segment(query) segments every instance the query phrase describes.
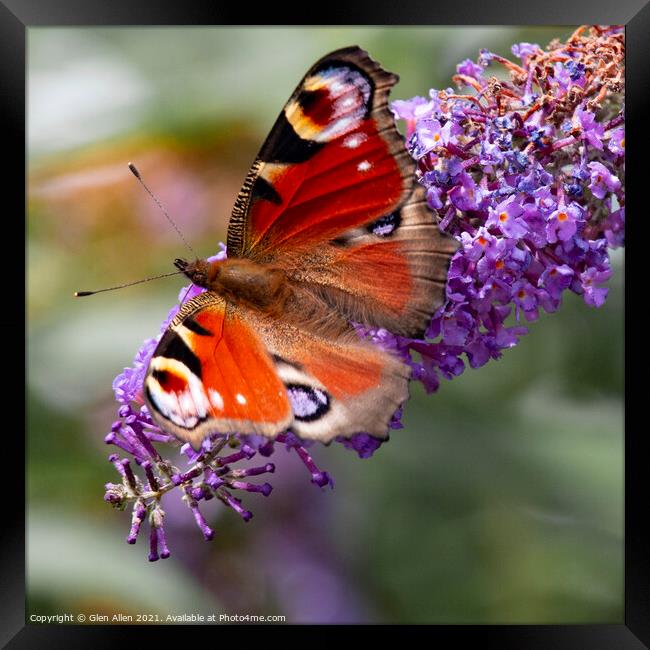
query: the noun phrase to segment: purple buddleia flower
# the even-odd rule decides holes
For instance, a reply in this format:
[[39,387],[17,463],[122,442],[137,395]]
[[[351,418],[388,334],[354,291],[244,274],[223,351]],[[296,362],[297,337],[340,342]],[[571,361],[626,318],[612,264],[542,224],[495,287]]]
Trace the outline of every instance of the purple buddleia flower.
[[482,193],[473,179],[469,174],[462,172],[456,176],[455,180],[456,184],[448,191],[448,195],[451,202],[458,210],[464,211],[477,210],[482,199]]
[[604,165],[600,162],[595,161],[588,164],[587,166],[591,172],[591,180],[589,187],[592,192],[597,198],[602,199],[610,192],[615,192],[620,189],[621,185],[620,180]]
[[624,245],[625,237],[625,208],[619,208],[621,209],[611,211],[606,220],[603,231],[608,244],[612,248],[616,248]]
[[[454,81],[473,94],[457,94],[452,88],[430,90],[429,96],[392,102],[393,115],[406,122],[406,147],[417,163],[417,179],[426,189],[427,204],[437,213],[439,227],[459,241],[459,247],[449,263],[445,302],[434,315],[422,339],[404,338],[387,330],[354,324],[357,334],[402,360],[428,394],[464,372],[465,367],[478,368],[515,346],[528,331],[521,320],[532,321],[559,308],[565,291],[574,291],[591,307],[600,307],[606,299],[611,270],[608,249],[625,243],[624,149],[624,35],[622,27],[579,28],[565,44],[557,43],[545,51],[533,43],[513,44],[512,53],[522,61],[519,65],[483,48],[475,63],[468,59],[459,63]],[[253,516],[236,494],[251,493],[246,500],[269,496],[273,486],[263,478],[276,470],[268,458],[280,447],[299,458],[315,486],[333,487],[333,480],[313,460],[321,445],[301,440],[288,430],[272,439],[234,434],[208,436],[197,451],[156,427],[144,403],[141,386],[159,337],[145,341],[132,362],[113,382],[119,416],[104,440],[119,450],[108,457],[121,481],[106,484],[105,500],[120,509],[132,509],[127,543],[135,543],[142,528],[149,526],[149,560],[169,557],[161,499],[175,493],[184,502],[202,537],[210,541],[215,533],[204,513],[208,501],[220,502],[247,522]],[[360,432],[350,438],[338,437],[336,441],[362,458],[370,458],[385,441]],[[161,328],[161,336],[184,302],[204,291],[193,286],[184,288]],[[299,394],[291,396],[294,409],[307,411],[314,406]],[[390,430],[401,429],[402,406],[390,422]],[[511,78],[498,82],[494,69],[502,65]],[[227,254],[223,247],[213,259],[222,259]]]
[[435,107],[435,102],[422,97],[417,96],[408,101],[396,100],[391,106],[393,113],[397,119],[412,120],[418,120],[429,116]]
[[483,72],[483,67],[474,63],[471,59],[467,59],[461,63],[457,65],[456,69],[458,73],[472,78],[476,79],[480,78]]
[[623,126],[614,130],[611,134],[607,144],[609,150],[617,156],[624,156],[625,152],[625,130]]
[[516,317],[518,321],[520,316],[522,310],[527,320],[536,320],[539,314],[538,309],[540,294],[540,290],[535,287],[525,279],[520,279],[512,285],[512,295],[516,310]]
[[592,267],[583,272],[580,276],[580,281],[584,294],[584,299],[587,304],[596,307],[600,307],[605,302],[608,292],[608,288],[595,286],[606,282],[611,276],[611,270],[599,271]]
[[492,248],[496,246],[497,238],[489,233],[486,227],[480,227],[474,235],[467,232],[460,233],[460,239],[466,258],[472,262],[476,262],[482,258]]
[[488,67],[494,58],[494,54],[485,48],[483,48],[479,51],[478,64],[484,67]]
[[549,243],[554,243],[558,241],[566,241],[572,238],[578,230],[578,225],[583,219],[583,212],[579,205],[573,203],[567,206],[562,203],[547,217],[546,233]]
[[571,286],[571,282],[574,275],[574,270],[569,266],[565,264],[559,266],[553,265],[549,265],[540,275],[538,281],[538,285],[546,290],[549,296],[555,301],[559,301],[563,292]]
[[[336,439],[346,448],[354,450],[361,459],[368,458],[379,448],[383,441],[364,433],[360,433],[348,439],[343,437]],[[401,428],[402,424],[398,422],[396,426],[391,425],[391,428]]]
[[514,44],[511,48],[513,55],[520,59],[524,60],[532,55],[542,51],[539,45],[525,42],[521,42],[523,43]]
[[489,208],[489,215],[486,221],[486,226],[490,231],[498,230],[502,236],[514,239],[521,239],[528,231],[528,227],[524,220],[519,217],[523,214],[523,209],[521,205],[512,199],[506,199],[495,206]]
[[578,107],[575,113],[576,120],[579,126],[582,130],[584,140],[595,149],[602,150],[603,146],[602,141],[604,133],[604,125],[600,122],[596,120],[595,114],[591,111]]
[[556,62],[553,69],[553,78],[554,82],[558,84],[561,90],[566,91],[570,88],[573,83],[572,76],[569,69],[561,62]]
[[392,103],[391,108],[396,119],[402,119],[406,121],[407,127],[407,137],[413,133],[416,122],[420,119],[427,117],[431,117],[438,103],[435,99],[428,100],[422,97],[417,96],[407,101],[396,100]]

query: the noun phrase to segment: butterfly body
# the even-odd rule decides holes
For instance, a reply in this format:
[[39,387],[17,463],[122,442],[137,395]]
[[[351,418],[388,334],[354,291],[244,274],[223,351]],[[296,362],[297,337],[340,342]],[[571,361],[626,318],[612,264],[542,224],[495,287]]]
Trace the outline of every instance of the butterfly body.
[[191,263],[180,260],[175,261],[177,268],[181,269],[194,284],[213,292],[233,303],[244,305],[250,308],[269,313],[280,313],[290,290],[287,281],[286,275],[282,269],[274,266],[260,264],[251,260],[235,258],[217,261],[197,260]]
[[415,163],[407,153],[387,106],[388,90],[398,80],[355,46],[331,53],[313,65],[290,98],[254,162],[233,209],[228,231],[228,258],[217,262],[175,260],[175,265],[206,292],[184,304],[155,350],[144,384],[145,398],[154,419],[161,427],[196,447],[210,433],[260,434],[271,438],[288,428],[302,438],[327,441],[361,432],[386,438],[392,415],[408,397],[409,366],[395,356],[358,336],[355,323],[409,337],[421,337],[435,310],[443,303],[448,263],[457,246],[454,240],[440,232],[415,177]]

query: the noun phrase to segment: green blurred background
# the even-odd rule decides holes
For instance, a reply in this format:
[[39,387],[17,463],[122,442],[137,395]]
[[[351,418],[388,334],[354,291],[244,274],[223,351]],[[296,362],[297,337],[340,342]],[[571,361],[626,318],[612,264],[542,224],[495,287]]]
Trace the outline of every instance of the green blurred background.
[[230,209],[252,159],[286,99],[311,63],[331,49],[357,43],[402,79],[390,97],[403,99],[449,85],[456,64],[484,47],[507,56],[512,42],[533,41],[543,46],[574,31],[571,27],[521,28],[185,28],[29,29],[28,412],[28,613],[193,613],[285,614],[289,622],[552,623],[623,622],[623,254],[616,250],[609,301],[597,311],[570,294],[558,314],[543,315],[517,347],[479,370],[470,370],[429,397],[416,388],[406,410],[404,427],[368,461],[336,445],[312,450],[318,463],[335,477],[335,490],[318,490],[294,454],[276,453],[272,496],[246,495],[245,504],[256,516],[248,525],[212,500],[202,508],[217,536],[206,544],[176,493],[165,498],[171,559],[148,564],[146,529],[135,547],[124,544],[130,518],[102,501],[104,482],[117,480],[103,438],[116,415],[110,382],[132,359],[142,340],[156,334],[183,281],[171,278],[83,300],[74,300],[73,290],[108,286],[171,270],[171,260],[185,252],[171,228],[128,171],[126,162],[134,161],[200,255],[212,255],[225,237]]

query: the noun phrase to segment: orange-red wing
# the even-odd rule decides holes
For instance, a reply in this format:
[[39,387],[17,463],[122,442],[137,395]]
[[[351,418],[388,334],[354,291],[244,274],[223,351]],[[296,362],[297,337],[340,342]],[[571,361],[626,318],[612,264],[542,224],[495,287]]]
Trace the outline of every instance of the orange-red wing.
[[288,277],[313,296],[322,301],[347,320],[385,329],[404,336],[420,337],[430,321],[434,311],[444,302],[447,271],[450,258],[457,248],[456,240],[441,233],[426,205],[423,188],[418,186],[406,202],[397,210],[363,227],[349,230],[334,243],[326,242],[284,270]]
[[144,385],[146,402],[155,421],[164,429],[197,447],[205,436],[213,432],[274,435],[286,429],[293,416],[284,386],[262,341],[247,323],[240,318],[236,310],[226,305],[225,301],[211,292],[206,292],[186,304],[161,339],[151,361]]
[[387,105],[389,88],[396,83],[398,77],[385,71],[362,50],[352,47],[333,52],[312,66],[284,108],[255,161],[234,208],[228,232],[228,256],[244,256],[266,261],[280,256],[287,247],[293,252],[310,248],[333,239],[351,228],[366,224],[394,210],[409,197],[413,186],[415,164],[405,150]]
[[455,240],[441,233],[423,195],[422,187],[415,182],[415,163],[407,153],[387,104],[388,92],[398,78],[382,68],[357,47],[335,51],[313,65],[285,107],[255,161],[234,208],[228,231],[228,255],[280,266],[292,283],[298,283],[347,319],[407,336],[420,337],[443,300],[449,259],[457,247]]
[[284,383],[292,406],[293,418],[290,428],[300,437],[328,442],[338,436],[351,436],[362,431],[383,439],[387,436],[391,418],[400,405],[408,398],[408,382],[410,368],[387,352],[359,338],[353,329],[338,322],[331,322],[330,327],[342,326],[338,335],[308,329],[287,320],[268,319],[251,310],[242,310],[242,316],[259,335],[275,360],[277,372]]

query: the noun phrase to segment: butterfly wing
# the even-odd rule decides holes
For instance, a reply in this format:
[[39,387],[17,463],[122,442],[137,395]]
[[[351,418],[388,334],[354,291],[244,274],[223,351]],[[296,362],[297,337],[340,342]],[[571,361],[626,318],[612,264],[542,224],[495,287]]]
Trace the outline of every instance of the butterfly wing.
[[145,401],[154,420],[160,427],[197,447],[203,438],[214,432],[256,433],[271,436],[287,429],[293,417],[285,388],[263,343],[249,324],[241,318],[237,309],[212,292],[205,292],[184,305],[161,339],[152,357],[144,383]]
[[206,292],[186,304],[163,336],[152,358],[144,384],[145,400],[155,423],[197,448],[204,437],[211,433],[261,434],[271,438],[289,428],[302,438],[328,442],[338,435],[348,436],[363,431],[385,438],[391,417],[408,395],[409,369],[396,358],[361,339],[345,325],[337,338],[320,335],[245,307],[229,304],[212,292]]
[[286,104],[255,161],[233,210],[228,233],[228,252],[230,257],[245,257],[283,267],[292,281],[309,285],[311,290],[348,318],[410,336],[421,335],[433,312],[442,304],[448,261],[457,247],[454,239],[440,233],[419,186],[415,184],[415,163],[408,154],[387,105],[388,92],[399,78],[383,69],[357,46],[332,52],[312,66]]
[[[290,307],[282,319],[266,316],[258,311],[242,309],[241,316],[260,337],[275,362],[278,374],[285,386],[292,408],[294,418],[289,428],[300,437],[328,442],[338,436],[349,436],[364,431],[378,438],[386,438],[390,421],[395,412],[408,397],[408,382],[411,369],[393,355],[359,337],[355,330],[341,318],[329,315],[326,329],[305,325],[305,321],[294,318]],[[301,305],[309,304],[307,300],[300,300]]]
[[289,428],[302,437],[328,442],[338,435],[350,436],[361,431],[385,438],[393,414],[408,396],[409,368],[403,362],[359,337],[349,323],[355,321],[410,336],[421,334],[435,309],[442,303],[448,263],[457,245],[439,231],[419,186],[415,185],[415,164],[405,149],[387,105],[388,92],[398,77],[384,70],[357,46],[335,51],[312,66],[284,108],[253,165],[235,205],[228,230],[228,254],[281,268],[292,290],[282,312],[272,315],[226,301],[209,291],[185,305],[158,345],[145,380],[145,396],[153,417],[160,426],[196,446],[209,432],[257,433],[271,437]]

